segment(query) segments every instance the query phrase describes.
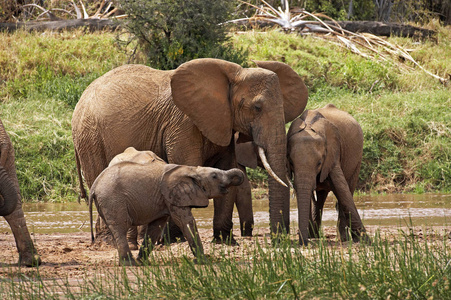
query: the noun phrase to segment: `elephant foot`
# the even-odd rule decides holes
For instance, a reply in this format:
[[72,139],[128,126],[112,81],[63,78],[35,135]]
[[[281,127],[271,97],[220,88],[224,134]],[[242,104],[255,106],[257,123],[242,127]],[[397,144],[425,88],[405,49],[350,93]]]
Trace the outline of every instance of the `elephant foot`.
[[240,230],[241,228],[241,236],[246,237],[252,237],[253,233],[253,224],[244,223],[246,224],[243,225],[242,223]]
[[367,234],[365,230],[353,230],[348,227],[347,227],[345,231],[346,232],[340,232],[340,237],[342,242],[347,242],[351,240],[351,238],[354,243],[364,242],[368,244],[371,244],[371,240]]
[[213,243],[220,244],[225,244],[234,246],[238,246],[239,245],[238,243],[233,236],[233,235],[230,230],[229,234],[225,234],[225,232],[214,230],[214,237],[212,241]]
[[357,243],[360,242],[370,245],[371,244],[371,240],[370,238],[365,231],[359,231],[357,232],[353,232],[351,233],[353,242]]
[[119,264],[122,266],[138,266],[138,264],[136,260],[132,258],[122,258],[124,259],[120,259]]
[[41,265],[42,261],[38,253],[36,252],[30,252],[32,253],[23,254],[19,254],[19,260],[18,262],[19,266],[34,267]]

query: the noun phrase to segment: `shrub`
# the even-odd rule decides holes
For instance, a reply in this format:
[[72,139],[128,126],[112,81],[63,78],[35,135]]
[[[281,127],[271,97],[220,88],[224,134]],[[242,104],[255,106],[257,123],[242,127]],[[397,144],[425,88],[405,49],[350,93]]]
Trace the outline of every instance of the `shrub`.
[[184,62],[193,59],[205,57],[219,58],[243,64],[246,59],[246,54],[232,47],[227,34],[227,27],[219,24],[231,18],[231,13],[235,6],[235,1],[216,1],[198,0],[188,1],[166,0],[149,1],[143,0],[120,0],[121,6],[129,16],[125,23],[125,27],[138,41],[137,45],[147,56],[148,64],[155,68],[162,69],[174,69]]

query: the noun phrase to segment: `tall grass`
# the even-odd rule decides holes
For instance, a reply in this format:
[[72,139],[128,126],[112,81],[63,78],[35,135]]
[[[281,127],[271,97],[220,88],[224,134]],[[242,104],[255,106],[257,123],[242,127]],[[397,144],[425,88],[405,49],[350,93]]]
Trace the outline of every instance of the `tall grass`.
[[[283,61],[290,65],[304,78],[310,93],[307,108],[312,109],[331,103],[351,113],[361,124],[365,134],[364,157],[360,178],[359,189],[364,192],[451,192],[451,111],[451,87],[443,85],[419,69],[407,70],[398,68],[398,64],[380,63],[365,59],[327,41],[270,30],[266,32],[254,31],[233,34],[233,43],[248,51],[251,59]],[[73,108],[87,85],[95,79],[114,67],[128,63],[129,57],[117,48],[115,34],[104,32],[87,34],[82,31],[55,33],[28,33],[19,31],[13,34],[0,33],[0,117],[11,136],[16,152],[17,169],[24,201],[75,201],[77,186],[70,128],[70,121]],[[440,27],[437,22],[431,22],[428,26],[439,31],[436,40],[419,41],[405,38],[389,38],[389,42],[395,42],[405,48],[414,49],[411,54],[423,67],[443,77],[451,73],[451,31],[449,27]],[[255,182],[265,181],[265,172],[250,171],[251,179]]]
[[296,241],[285,239],[274,247],[269,240],[255,240],[252,245],[237,250],[225,246],[208,254],[210,258],[208,262],[202,265],[195,264],[188,252],[180,254],[161,254],[152,252],[149,263],[144,266],[127,268],[115,267],[106,269],[100,266],[93,272],[91,267],[84,278],[76,286],[67,279],[53,280],[39,276],[39,268],[35,273],[17,280],[10,280],[16,276],[13,272],[6,278],[0,281],[0,294],[4,294],[4,299],[58,298],[63,294],[70,299],[110,299],[114,298],[149,299],[158,298],[181,299],[260,299],[264,298],[275,299],[333,299],[450,299],[451,258],[448,237],[444,235],[427,235],[420,237],[410,232],[399,229],[397,234],[387,236],[376,233],[371,244],[336,244],[323,238],[318,239],[307,249],[298,246]]

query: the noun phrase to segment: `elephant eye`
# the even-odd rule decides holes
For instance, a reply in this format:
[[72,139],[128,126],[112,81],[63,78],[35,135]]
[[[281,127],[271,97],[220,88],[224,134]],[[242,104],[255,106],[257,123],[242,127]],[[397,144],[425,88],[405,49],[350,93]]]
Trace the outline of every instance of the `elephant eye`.
[[260,112],[262,111],[262,107],[261,103],[258,103],[254,104],[254,109],[256,112]]

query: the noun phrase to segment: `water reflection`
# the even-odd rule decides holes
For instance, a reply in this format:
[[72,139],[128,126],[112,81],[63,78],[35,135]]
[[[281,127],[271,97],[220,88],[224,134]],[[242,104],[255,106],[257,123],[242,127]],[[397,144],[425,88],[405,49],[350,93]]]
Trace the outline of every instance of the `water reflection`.
[[[355,197],[357,207],[365,225],[406,225],[411,224],[416,226],[429,225],[451,225],[451,195],[437,194],[415,195],[397,195],[359,196]],[[30,231],[38,233],[66,233],[83,231],[89,232],[89,214],[87,204],[69,203],[64,204],[46,203],[28,203],[23,206],[26,218]],[[256,227],[267,227],[269,222],[268,200],[255,200],[253,204]],[[198,209],[193,209],[193,213],[200,228],[212,228],[213,207],[212,203],[208,208]],[[330,226],[336,224],[337,214],[334,208],[335,198],[331,196],[327,199],[323,217],[323,225]],[[296,199],[291,200],[290,219],[295,227],[297,222],[297,208]],[[12,232],[4,218],[0,218],[0,232]],[[240,225],[236,209],[233,216],[235,227]],[[94,212],[95,219],[98,213]]]

